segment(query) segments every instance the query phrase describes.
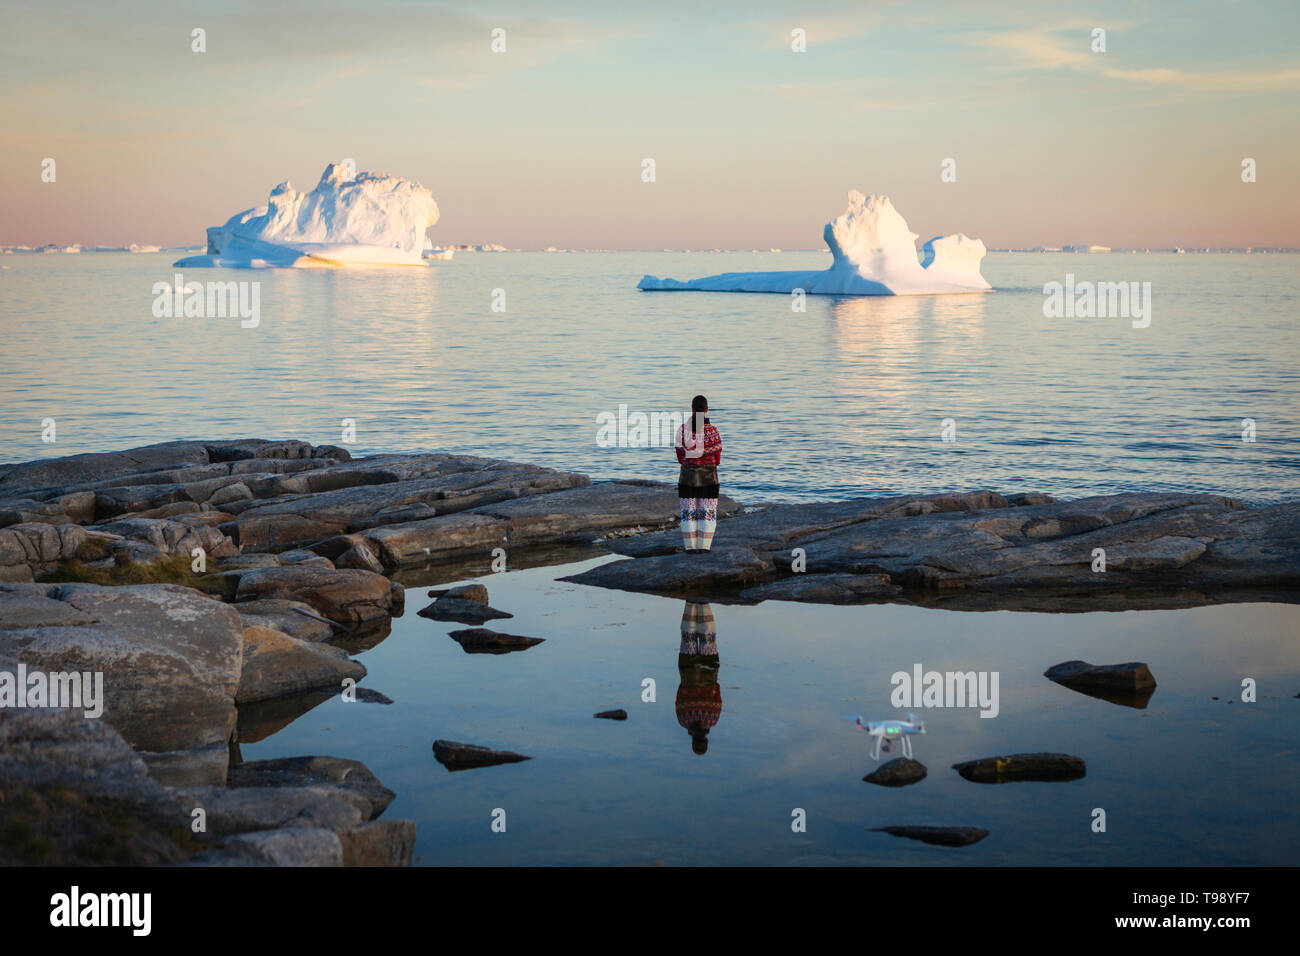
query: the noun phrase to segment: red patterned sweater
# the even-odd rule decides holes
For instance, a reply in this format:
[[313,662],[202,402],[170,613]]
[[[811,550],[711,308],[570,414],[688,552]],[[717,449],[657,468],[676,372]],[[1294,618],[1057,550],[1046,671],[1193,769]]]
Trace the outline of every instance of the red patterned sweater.
[[677,431],[675,442],[676,455],[680,464],[696,467],[717,467],[720,463],[722,445],[719,432],[712,424],[706,424],[702,435],[688,431],[684,423]]

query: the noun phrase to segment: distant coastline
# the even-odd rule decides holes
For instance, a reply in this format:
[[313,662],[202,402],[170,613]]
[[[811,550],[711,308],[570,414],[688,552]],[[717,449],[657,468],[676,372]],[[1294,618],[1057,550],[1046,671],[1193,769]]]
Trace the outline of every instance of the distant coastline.
[[[1281,247],[1116,247],[1069,245],[1060,247],[990,247],[987,251],[1001,253],[1090,254],[1300,254],[1300,248]],[[511,248],[494,244],[444,244],[438,248],[467,252],[562,253],[733,253],[756,254],[811,253],[826,251],[821,249],[680,248],[644,249],[562,248],[552,246],[543,248]],[[19,245],[0,245],[0,255],[19,254],[59,254],[112,253],[139,254],[202,252],[203,246],[161,246],[142,244],[126,246],[88,246],[77,243],[66,245],[51,243],[41,246]]]

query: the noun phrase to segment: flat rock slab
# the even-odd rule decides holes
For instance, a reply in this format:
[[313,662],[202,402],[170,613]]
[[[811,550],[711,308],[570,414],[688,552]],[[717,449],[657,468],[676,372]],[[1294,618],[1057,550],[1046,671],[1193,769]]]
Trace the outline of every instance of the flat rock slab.
[[[561,540],[591,540],[609,533],[661,528],[680,520],[680,502],[674,484],[643,481],[611,481],[591,484],[546,495],[496,503],[474,509],[475,513],[490,516],[508,522],[510,541],[514,546],[527,546],[541,542],[552,543]],[[719,497],[718,508],[720,515],[732,514],[740,509],[737,503],[724,495]]]
[[309,605],[303,602],[284,599],[262,599],[243,602],[234,605],[246,627],[257,625],[286,633],[299,640],[315,643],[325,641],[340,632],[347,633],[346,627],[319,614]]
[[[377,557],[389,568],[410,567],[433,562],[489,556],[495,547],[525,550],[564,544],[590,543],[610,536],[659,529],[675,521],[680,509],[674,485],[631,481],[592,483],[569,476],[570,487],[544,489],[534,493],[516,495],[456,513],[447,513],[443,507],[435,517],[374,527],[363,532]],[[724,498],[719,500],[720,513],[729,514],[740,508],[734,501]]]
[[0,496],[27,495],[42,500],[70,490],[204,480],[238,474],[270,472],[277,473],[336,464],[349,458],[347,450],[333,446],[316,446],[296,440],[235,439],[220,442],[173,441],[114,452],[83,454],[0,466]]
[[454,771],[525,761],[533,758],[521,754],[440,739],[434,742],[433,747],[434,757],[450,771]]
[[207,465],[210,460],[206,446],[199,442],[168,442],[119,452],[82,454],[47,460],[38,460],[6,466],[0,474],[0,493],[11,494],[18,492],[71,486],[124,475],[143,473],[164,468],[191,465]]
[[343,850],[339,835],[328,828],[297,826],[244,834],[225,839],[218,848],[195,857],[191,862],[195,865],[212,866],[336,867],[343,866]]
[[61,495],[45,500],[29,498],[0,496],[0,527],[21,523],[48,523],[55,524],[66,523],[83,524],[92,521],[94,517],[95,493],[90,491]]
[[449,636],[460,644],[466,653],[477,653],[500,654],[526,650],[541,643],[546,639],[495,632],[486,628],[470,628],[451,632]]
[[[464,513],[436,517],[373,528],[364,533],[365,540],[387,569],[413,567],[433,562],[453,560],[473,556],[489,556],[494,548],[505,548],[509,543],[509,525],[507,521],[482,514]],[[321,547],[329,546],[331,542],[324,542]]]
[[390,617],[394,607],[394,596],[391,582],[383,575],[361,570],[295,565],[249,571],[241,576],[235,594],[235,602],[256,601],[270,598],[299,601],[307,604],[324,617],[337,623],[353,626]]
[[901,757],[890,760],[871,773],[862,778],[866,782],[889,787],[899,787],[914,784],[927,776],[927,768],[920,762],[910,758]]
[[[979,490],[741,509],[724,495],[713,555],[683,555],[676,523],[677,499],[672,484],[641,481],[592,482],[584,475],[495,459],[443,454],[381,455],[355,461],[342,449],[292,440],[243,439],[217,442],[170,442],[127,451],[0,465],[0,581],[38,581],[71,560],[148,566],[189,550],[196,540],[213,559],[242,548],[219,574],[250,565],[247,553],[309,547],[316,556],[282,555],[263,574],[287,570],[369,574],[434,564],[470,565],[506,547],[515,566],[527,552],[595,544],[649,563],[607,564],[571,579],[604,587],[752,602],[770,599],[847,604],[959,593],[946,607],[973,610],[1002,608],[1088,610],[1089,600],[1108,609],[1144,606],[1157,589],[1188,606],[1222,600],[1300,600],[1300,501],[1250,509],[1229,496],[1136,492],[1060,502],[1046,495]],[[334,600],[328,593],[312,602],[318,613],[349,626],[397,613],[397,605],[378,594]],[[268,597],[308,600],[324,583],[244,593],[240,601]],[[100,533],[92,522],[111,520],[119,534]],[[1094,553],[1106,552],[1105,571],[1093,571]],[[804,573],[792,574],[797,553]]]
[[988,836],[990,831],[981,828],[953,826],[888,826],[884,827],[869,828],[874,832],[883,832],[894,836],[907,838],[933,845],[952,847],[962,847],[974,844]]
[[1082,758],[1062,753],[1025,753],[985,758],[954,764],[953,768],[965,779],[973,782],[994,784],[1025,781],[1056,782],[1076,780],[1086,775],[1086,764]]
[[311,786],[249,787],[234,789],[223,787],[194,788],[178,791],[176,795],[188,817],[202,809],[208,833],[218,837],[255,831],[272,830],[284,827],[318,827],[335,831],[346,831],[361,825],[365,819],[360,809],[341,792],[331,788]]
[[892,584],[889,576],[884,574],[796,574],[791,577],[746,589],[741,592],[741,597],[753,601],[774,600],[834,604],[850,604],[885,600],[900,593],[901,588]]
[[[609,587],[664,592],[712,591],[719,599],[734,591],[741,600],[775,599],[843,603],[904,599],[920,593],[961,593],[948,607],[977,610],[1024,606],[1042,595],[1048,609],[1061,602],[1105,601],[1107,609],[1124,609],[1127,595],[1152,590],[1213,593],[1236,589],[1282,588],[1283,600],[1293,600],[1300,587],[1300,501],[1251,510],[1235,499],[1215,494],[1132,493],[1059,502],[1043,495],[978,492],[774,506],[719,521],[713,552],[732,555],[731,568],[718,568],[716,557],[692,576],[672,532],[609,540],[605,546],[637,560],[607,564],[567,580]],[[770,562],[770,574],[746,582],[745,565]],[[1105,570],[1094,570],[1094,559],[1105,552]],[[726,583],[729,572],[739,583]],[[1205,595],[1191,604],[1210,602]]]
[[496,609],[476,600],[467,600],[444,595],[416,613],[420,616],[439,621],[473,624],[482,624],[490,620],[512,618],[513,614]]
[[252,761],[230,766],[228,785],[233,788],[300,787],[321,787],[341,789],[347,792],[349,802],[363,807],[365,819],[372,820],[379,816],[394,799],[395,794],[383,786],[375,775],[360,761],[328,756],[306,756]]
[[[368,482],[306,494],[290,494],[245,506],[223,530],[247,549],[262,550],[287,547],[409,522],[412,518],[452,514],[491,503],[551,493],[590,483],[588,476],[524,464],[472,456],[431,455],[383,456],[337,467],[336,470],[361,469]],[[383,549],[371,547],[383,561]]]
[[614,561],[559,580],[602,587],[657,593],[683,593],[741,588],[773,575],[773,566],[769,559],[744,546],[716,546],[712,551],[701,554],[679,554]]
[[[800,540],[811,540],[861,523],[881,519],[1009,507],[1007,498],[990,490],[922,495],[911,495],[800,504],[776,505],[739,514],[720,523],[719,531],[725,530],[725,541],[763,552],[778,550]],[[617,553],[638,557],[669,554],[681,550],[681,533],[674,531],[616,539],[608,542],[607,547]]]
[[598,719],[606,719],[618,721],[625,721],[628,717],[627,711],[619,707],[619,709],[604,711],[596,713],[592,716]]

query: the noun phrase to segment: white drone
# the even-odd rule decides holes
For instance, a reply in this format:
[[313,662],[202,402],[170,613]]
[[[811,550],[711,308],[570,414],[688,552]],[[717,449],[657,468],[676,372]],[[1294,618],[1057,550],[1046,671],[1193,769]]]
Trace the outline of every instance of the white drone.
[[912,758],[912,751],[909,735],[925,733],[925,723],[910,713],[907,720],[888,720],[876,722],[869,722],[864,725],[860,716],[855,717],[856,726],[875,739],[872,758],[879,761],[882,750],[890,752],[894,743],[899,741],[904,757]]

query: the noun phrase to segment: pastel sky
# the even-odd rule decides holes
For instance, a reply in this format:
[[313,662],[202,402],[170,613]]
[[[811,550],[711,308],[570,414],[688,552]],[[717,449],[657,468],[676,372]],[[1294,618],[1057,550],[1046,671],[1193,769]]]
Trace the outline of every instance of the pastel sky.
[[[586,248],[821,248],[821,225],[844,209],[847,189],[888,194],[921,238],[961,230],[995,247],[1095,243],[1116,246],[1300,246],[1300,3],[1278,2],[946,3],[784,2],[515,2],[446,4],[396,0],[57,2],[6,5],[0,18],[0,244],[46,243],[202,245],[205,228],[264,200],[278,181],[310,189],[328,162],[352,157],[360,168],[412,178],[431,188],[443,212],[434,241]],[[1258,182],[1240,181],[1244,157],[1256,159]],[[191,30],[205,29],[207,52],[191,53]],[[491,52],[491,30],[506,29],[506,53]],[[45,156],[57,162],[57,182],[40,181]],[[657,182],[641,182],[642,159],[655,159]],[[791,51],[791,30],[806,30],[807,52]],[[945,158],[956,160],[957,182],[940,182]],[[1106,53],[1091,51],[1097,27],[1106,29]]]

